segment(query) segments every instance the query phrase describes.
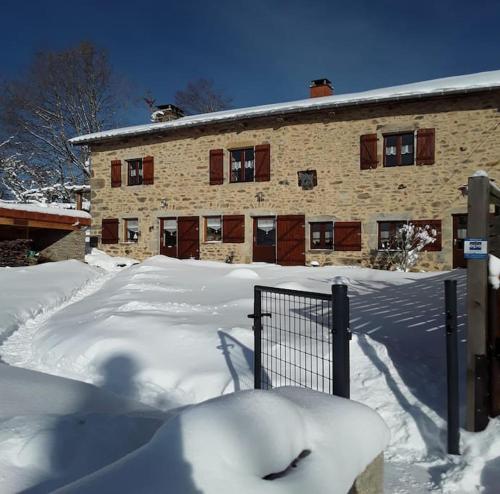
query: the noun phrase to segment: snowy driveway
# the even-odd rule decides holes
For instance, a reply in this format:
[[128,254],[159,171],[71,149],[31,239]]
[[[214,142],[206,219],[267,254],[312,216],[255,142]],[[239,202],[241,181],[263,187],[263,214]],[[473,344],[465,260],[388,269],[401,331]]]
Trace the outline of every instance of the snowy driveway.
[[[455,466],[456,475],[442,480],[440,476],[454,466],[444,459],[445,367],[443,316],[443,279],[458,278],[462,312],[464,276],[460,273],[394,273],[347,267],[306,268],[265,265],[235,265],[198,261],[183,261],[157,257],[106,278],[99,277],[67,306],[20,326],[4,343],[0,350],[1,359],[10,364],[93,384],[105,390],[164,411],[252,386],[253,337],[247,315],[253,311],[253,284],[329,292],[333,279],[341,275],[348,284],[351,301],[351,324],[355,334],[351,346],[351,397],[379,411],[391,430],[392,440],[386,455],[389,462],[387,485],[389,492],[425,492],[433,487],[452,488],[478,481],[478,471],[470,478],[466,464]],[[82,272],[91,268],[81,265]]]

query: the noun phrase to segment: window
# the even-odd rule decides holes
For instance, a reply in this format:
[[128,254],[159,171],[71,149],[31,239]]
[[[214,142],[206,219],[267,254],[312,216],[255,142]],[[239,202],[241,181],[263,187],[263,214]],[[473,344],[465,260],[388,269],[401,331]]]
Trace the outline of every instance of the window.
[[408,223],[407,221],[383,221],[378,223],[378,249],[386,249],[395,250],[397,249],[396,240],[397,233],[400,228],[404,225]]
[[311,241],[310,244],[312,249],[326,249],[333,250],[333,222],[315,222],[310,224]]
[[205,222],[206,226],[205,231],[205,242],[222,242],[222,222],[220,216],[215,216],[213,217],[209,217],[205,218]]
[[255,241],[256,245],[263,246],[274,246],[276,242],[276,222],[275,218],[258,218],[257,220],[256,237]]
[[403,133],[401,134],[392,134],[384,136],[384,166],[387,167],[413,165],[414,163],[414,133]]
[[138,219],[126,219],[125,222],[125,242],[131,242],[136,243],[138,242],[139,232],[139,226]]
[[247,148],[230,151],[230,182],[243,182],[254,181],[255,157],[254,148]]
[[142,159],[136,159],[127,161],[128,165],[128,186],[137,185],[141,185],[143,182],[143,166]]
[[177,219],[164,219],[163,222],[163,239],[164,247],[173,248],[177,246]]

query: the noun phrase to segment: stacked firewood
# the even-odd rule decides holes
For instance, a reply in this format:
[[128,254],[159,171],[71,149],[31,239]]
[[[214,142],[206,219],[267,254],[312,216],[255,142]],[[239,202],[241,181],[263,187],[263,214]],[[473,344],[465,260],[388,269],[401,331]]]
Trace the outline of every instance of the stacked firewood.
[[28,255],[30,247],[32,241],[28,239],[19,239],[17,240],[0,241],[0,267],[4,267],[8,266],[12,267],[23,266],[27,266],[33,263]]

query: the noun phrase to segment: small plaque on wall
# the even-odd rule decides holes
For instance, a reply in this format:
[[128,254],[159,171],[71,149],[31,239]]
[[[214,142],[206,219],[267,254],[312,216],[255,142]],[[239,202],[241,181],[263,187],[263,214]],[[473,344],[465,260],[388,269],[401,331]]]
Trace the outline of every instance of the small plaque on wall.
[[304,190],[310,190],[314,188],[317,184],[317,174],[316,170],[308,170],[304,171],[298,171],[298,185]]

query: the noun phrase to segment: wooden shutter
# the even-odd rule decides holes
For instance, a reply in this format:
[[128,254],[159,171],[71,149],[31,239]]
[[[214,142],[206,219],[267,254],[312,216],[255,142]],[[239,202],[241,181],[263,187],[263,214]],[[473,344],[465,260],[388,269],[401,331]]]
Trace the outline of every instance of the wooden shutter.
[[223,149],[216,149],[214,150],[210,150],[209,165],[209,181],[210,185],[216,185],[223,184]]
[[435,160],[435,129],[422,129],[418,130],[417,135],[417,142],[416,165],[430,165],[434,164]]
[[428,224],[431,229],[435,229],[437,233],[436,239],[433,243],[429,244],[423,248],[423,251],[442,251],[442,231],[441,220],[412,220],[411,222],[417,227],[424,227]]
[[101,242],[103,244],[114,244],[118,243],[118,231],[119,223],[118,219],[102,219]]
[[334,222],[334,250],[339,251],[361,251],[361,222]]
[[300,265],[305,265],[305,215],[280,215],[277,219],[277,263],[281,265],[287,265],[291,266]]
[[143,184],[146,185],[153,185],[154,183],[154,159],[152,156],[148,156],[143,158]]
[[112,160],[111,163],[111,187],[121,187],[121,160]]
[[377,134],[368,134],[360,136],[360,169],[363,170],[372,168],[376,168],[378,164],[377,145]]
[[259,182],[266,181],[270,181],[270,144],[264,144],[255,146],[255,181]]
[[223,243],[244,243],[245,239],[245,215],[231,215],[229,216],[223,216]]

